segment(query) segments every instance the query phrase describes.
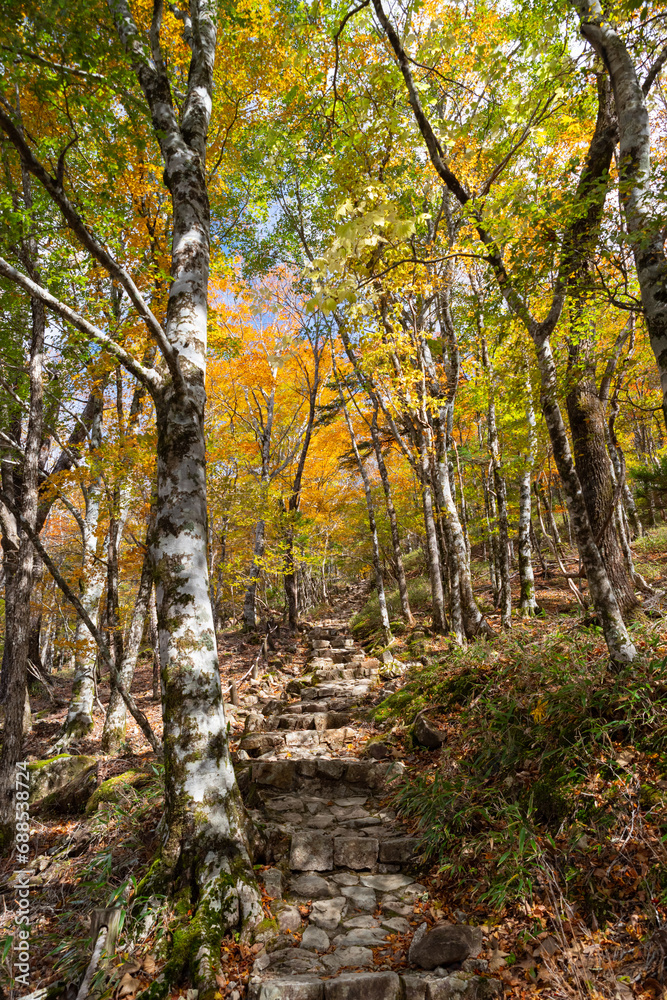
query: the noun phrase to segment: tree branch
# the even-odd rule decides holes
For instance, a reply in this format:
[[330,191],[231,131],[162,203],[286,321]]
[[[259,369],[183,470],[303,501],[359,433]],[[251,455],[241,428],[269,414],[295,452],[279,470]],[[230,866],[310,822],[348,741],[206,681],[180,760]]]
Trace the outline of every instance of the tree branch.
[[54,312],[61,316],[84,334],[101,345],[118,359],[128,371],[152,392],[158,389],[161,383],[160,375],[153,369],[147,369],[136,360],[110,337],[64,303],[50,294],[45,288],[17,270],[0,256],[0,274],[21,287],[33,297],[40,300]]
[[41,162],[35,157],[20,129],[16,126],[9,115],[0,107],[0,126],[15,147],[25,167],[40,183],[60,210],[67,223],[83,246],[124,289],[133,305],[160,347],[170,368],[175,362],[175,356],[160,324],[152,312],[130,275],[98,242],[86,226],[56,178],[52,177]]
[[36,533],[23,517],[17,507],[4,491],[0,490],[0,500],[14,516],[17,522],[25,533],[47,567],[55,582],[72,605],[86,626],[97,645],[103,659],[109,669],[112,679],[132,716],[155,752],[161,755],[162,751],[161,744],[153,732],[148,719],[138,706],[131,695],[123,686],[108,648],[101,632],[94,624],[75,593],[63,577],[46,551],[41,541]]

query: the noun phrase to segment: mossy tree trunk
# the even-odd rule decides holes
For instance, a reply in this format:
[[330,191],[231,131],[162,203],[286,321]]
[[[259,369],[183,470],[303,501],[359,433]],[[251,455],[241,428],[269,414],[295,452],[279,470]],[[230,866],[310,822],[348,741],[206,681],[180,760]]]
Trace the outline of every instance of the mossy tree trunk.
[[169,292],[165,324],[159,322],[125,266],[103,245],[67,195],[61,182],[41,163],[4,108],[0,108],[0,127],[58,208],[80,246],[122,288],[124,296],[162,355],[154,368],[137,359],[112,336],[0,257],[0,272],[115,357],[153,396],[157,428],[157,477],[156,528],[151,546],[156,582],[163,705],[165,781],[164,837],[161,851],[141,890],[145,896],[166,892],[176,903],[176,917],[170,928],[171,954],[161,983],[153,983],[152,993],[166,995],[174,982],[188,981],[198,987],[200,1000],[215,996],[222,934],[256,921],[261,913],[260,896],[253,871],[248,824],[230,759],[209,587],[204,422],[210,232],[210,217],[206,172],[206,142],[212,107],[218,8],[211,0],[192,0],[187,11],[178,11],[191,54],[185,82],[179,77],[178,107],[173,99],[169,69],[161,45],[163,4],[153,5],[150,27],[138,26],[126,0],[108,0],[114,27],[105,28],[120,41],[146,103],[163,163],[163,179],[171,197],[172,243]]

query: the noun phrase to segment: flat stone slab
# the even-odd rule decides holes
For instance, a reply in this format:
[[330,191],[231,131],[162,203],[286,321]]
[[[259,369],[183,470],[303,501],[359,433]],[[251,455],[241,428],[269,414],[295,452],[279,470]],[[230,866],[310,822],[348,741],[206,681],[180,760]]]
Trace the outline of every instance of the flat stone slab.
[[308,830],[294,833],[292,836],[289,865],[293,871],[325,871],[333,869],[333,839],[329,836]]
[[309,919],[311,923],[320,928],[327,931],[331,931],[335,930],[340,922],[343,910],[346,904],[346,900],[344,896],[338,896],[328,900],[319,900],[314,902],[311,908]]
[[374,964],[372,951],[370,948],[361,946],[353,946],[336,949],[333,957],[337,960],[338,967],[351,967],[355,968],[367,966],[371,966]]
[[352,906],[358,909],[370,912],[374,911],[377,902],[375,892],[370,888],[359,885],[347,886],[341,887],[341,894],[347,898]]
[[338,866],[345,866],[355,870],[359,870],[373,868],[377,861],[379,846],[378,840],[367,837],[337,837],[334,841],[334,863]]
[[323,899],[332,897],[333,893],[327,881],[319,876],[307,874],[293,880],[290,885],[292,892],[307,899]]
[[324,985],[322,981],[313,977],[306,977],[290,976],[289,978],[268,980],[258,983],[250,983],[248,989],[248,1000],[323,1000],[324,992]]
[[325,1000],[398,1000],[401,996],[401,983],[398,975],[391,972],[378,972],[376,973],[362,973],[342,974],[338,978],[327,981],[324,986],[324,994]]
[[409,876],[401,874],[381,874],[377,875],[360,876],[361,885],[383,892],[394,892],[411,884],[415,884],[414,879]]

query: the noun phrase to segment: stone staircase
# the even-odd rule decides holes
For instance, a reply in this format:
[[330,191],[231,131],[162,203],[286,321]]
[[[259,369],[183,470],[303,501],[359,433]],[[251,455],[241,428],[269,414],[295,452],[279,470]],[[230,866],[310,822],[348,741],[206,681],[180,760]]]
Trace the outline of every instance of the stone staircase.
[[[476,957],[483,947],[480,929],[450,925],[446,949],[429,948],[421,909],[429,894],[410,872],[418,843],[400,828],[394,811],[386,805],[388,793],[405,768],[399,761],[362,758],[352,747],[361,738],[354,708],[376,688],[383,664],[357,648],[340,623],[310,630],[308,660],[299,678],[289,680],[279,698],[254,698],[235,757],[239,783],[250,814],[266,836],[268,869],[261,874],[272,914],[254,934],[259,947],[250,978],[247,1000],[487,1000],[502,996],[502,983],[481,975],[487,964]],[[416,969],[407,966],[421,939],[421,957]]]

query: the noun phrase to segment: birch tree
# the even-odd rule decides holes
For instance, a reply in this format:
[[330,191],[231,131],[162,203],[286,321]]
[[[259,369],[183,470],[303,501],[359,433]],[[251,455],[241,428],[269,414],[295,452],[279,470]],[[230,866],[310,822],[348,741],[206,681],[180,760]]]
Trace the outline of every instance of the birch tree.
[[[177,12],[188,51],[183,75],[164,47],[166,12],[157,2],[147,28],[137,22],[125,0],[110,0],[107,20],[101,11],[95,26],[110,53],[97,57],[117,60],[108,77],[130,89],[131,127],[144,128],[136,106],[143,102],[160,155],[173,214],[169,293],[164,324],[160,322],[114,246],[98,235],[89,211],[67,187],[64,152],[54,176],[34,143],[23,136],[7,100],[1,102],[0,127],[28,171],[59,210],[79,248],[120,287],[135,316],[160,351],[156,365],[146,365],[97,322],[41,286],[28,272],[0,257],[0,273],[116,359],[152,396],[157,426],[157,465],[156,528],[150,548],[156,580],[163,705],[166,797],[164,835],[159,858],[142,890],[146,894],[169,891],[181,899],[180,912],[192,911],[192,916],[172,927],[173,952],[160,993],[168,991],[170,981],[188,970],[202,997],[213,996],[221,936],[228,928],[248,925],[260,913],[246,819],[230,761],[208,581],[204,416],[210,228],[206,162],[207,134],[211,117],[218,20],[218,8],[207,0],[192,0],[189,9]],[[176,97],[173,74],[179,76]]]

